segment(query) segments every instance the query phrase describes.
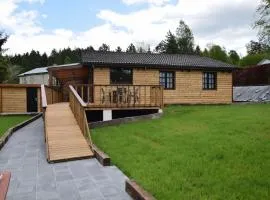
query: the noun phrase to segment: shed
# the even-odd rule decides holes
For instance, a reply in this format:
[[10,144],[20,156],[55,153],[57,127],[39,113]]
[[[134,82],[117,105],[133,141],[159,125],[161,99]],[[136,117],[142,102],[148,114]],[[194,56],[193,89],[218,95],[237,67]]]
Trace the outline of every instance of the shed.
[[36,68],[32,70],[26,72],[19,75],[18,74],[19,79],[19,83],[22,84],[43,84],[48,85],[48,81],[49,77],[47,69],[49,67],[42,67],[40,68]]

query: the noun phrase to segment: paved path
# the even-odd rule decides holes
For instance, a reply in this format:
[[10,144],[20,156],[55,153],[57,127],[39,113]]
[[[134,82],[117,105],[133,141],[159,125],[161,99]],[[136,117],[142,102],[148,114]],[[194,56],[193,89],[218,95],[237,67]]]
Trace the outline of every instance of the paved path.
[[41,118],[14,133],[0,152],[0,170],[7,170],[11,171],[11,180],[7,197],[8,200],[12,200],[16,199],[23,200],[29,200],[36,199],[40,200],[44,199],[48,200],[61,199],[69,200],[70,199],[109,200],[130,200],[131,198],[124,191],[124,184],[126,177],[119,169],[114,166],[108,167],[103,167],[94,159],[90,159],[53,164],[48,164],[45,157],[45,148],[43,132],[43,122]]

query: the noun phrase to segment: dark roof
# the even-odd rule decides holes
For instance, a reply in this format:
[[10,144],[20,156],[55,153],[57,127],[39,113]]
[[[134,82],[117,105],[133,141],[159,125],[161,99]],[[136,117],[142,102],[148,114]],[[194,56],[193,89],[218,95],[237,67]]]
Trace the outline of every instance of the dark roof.
[[235,66],[219,61],[206,57],[199,56],[195,55],[169,54],[140,53],[113,52],[82,52],[82,63],[85,64],[101,65],[114,66],[118,65],[138,66],[147,67],[145,66],[154,67],[167,67],[181,69],[208,69],[227,70],[231,70],[235,68]]

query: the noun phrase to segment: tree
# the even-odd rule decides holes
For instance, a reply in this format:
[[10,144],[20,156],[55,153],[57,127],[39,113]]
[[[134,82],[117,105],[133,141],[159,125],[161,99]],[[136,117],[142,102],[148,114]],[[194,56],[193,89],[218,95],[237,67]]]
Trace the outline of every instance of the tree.
[[192,32],[188,25],[187,26],[183,20],[180,20],[179,25],[176,31],[176,40],[178,45],[179,51],[179,53],[184,54],[193,54],[194,52],[194,37]]
[[8,61],[7,58],[0,55],[0,83],[2,83],[6,80],[7,76]]
[[133,53],[137,53],[137,52],[136,48],[133,44],[132,42],[128,47],[126,51],[126,52]]
[[8,37],[3,31],[1,32],[0,33],[0,83],[1,83],[6,79],[7,75],[8,59],[6,57],[2,56],[3,49],[3,45],[7,42]]
[[270,59],[270,55],[268,54],[250,54],[246,56],[241,59],[239,65],[242,66],[248,66],[257,65],[261,60],[266,59]]
[[156,47],[156,51],[160,53],[175,54],[179,53],[178,45],[176,39],[175,35],[170,32],[172,31],[169,31],[166,36],[166,39],[160,42],[158,46]]
[[116,52],[122,52],[122,50],[120,46],[118,46],[115,51]]
[[166,42],[163,40],[155,47],[155,51],[159,53],[166,53]]
[[259,41],[267,45],[270,45],[270,0],[261,0],[261,2],[257,10],[258,18],[256,22],[255,23],[255,28],[258,28],[259,30],[258,34],[259,38]]
[[7,41],[8,37],[2,30],[0,33],[0,54],[1,54],[3,50],[3,46]]
[[228,62],[228,59],[227,54],[225,49],[220,47],[219,45],[211,45],[209,49],[209,57],[211,58],[225,62]]
[[68,56],[66,56],[64,60],[64,64],[68,64],[72,63],[72,61],[70,57]]
[[41,66],[45,67],[46,66],[48,65],[48,57],[46,53],[43,53],[41,57]]
[[270,50],[270,46],[267,45],[263,43],[259,42],[258,42],[251,40],[246,46],[248,54],[260,54],[266,52]]
[[[85,50],[89,52],[94,52],[95,50],[93,46],[88,46]],[[79,50],[78,48],[77,50]]]
[[229,58],[232,64],[237,65],[238,65],[240,60],[240,56],[238,54],[235,50],[230,50],[228,54],[229,56]]
[[99,51],[103,52],[107,52],[110,51],[110,46],[104,43],[99,47]]
[[194,53],[197,55],[201,55],[202,53],[199,45],[197,45]]
[[21,66],[15,65],[13,65],[9,63],[7,68],[7,72],[6,76],[5,83],[18,83],[19,81],[18,75],[22,72],[22,70]]
[[202,53],[203,56],[208,57],[209,57],[209,51],[207,49],[206,47]]

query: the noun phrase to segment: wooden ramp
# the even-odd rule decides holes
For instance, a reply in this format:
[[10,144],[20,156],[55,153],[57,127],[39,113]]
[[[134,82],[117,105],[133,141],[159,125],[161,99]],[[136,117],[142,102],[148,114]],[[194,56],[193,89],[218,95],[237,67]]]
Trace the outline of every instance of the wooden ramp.
[[52,104],[47,106],[45,118],[45,129],[47,149],[47,156],[48,162],[56,162],[68,160],[82,159],[87,158],[93,157],[93,153],[90,148],[78,125],[76,120],[69,106],[69,103],[58,103]]

